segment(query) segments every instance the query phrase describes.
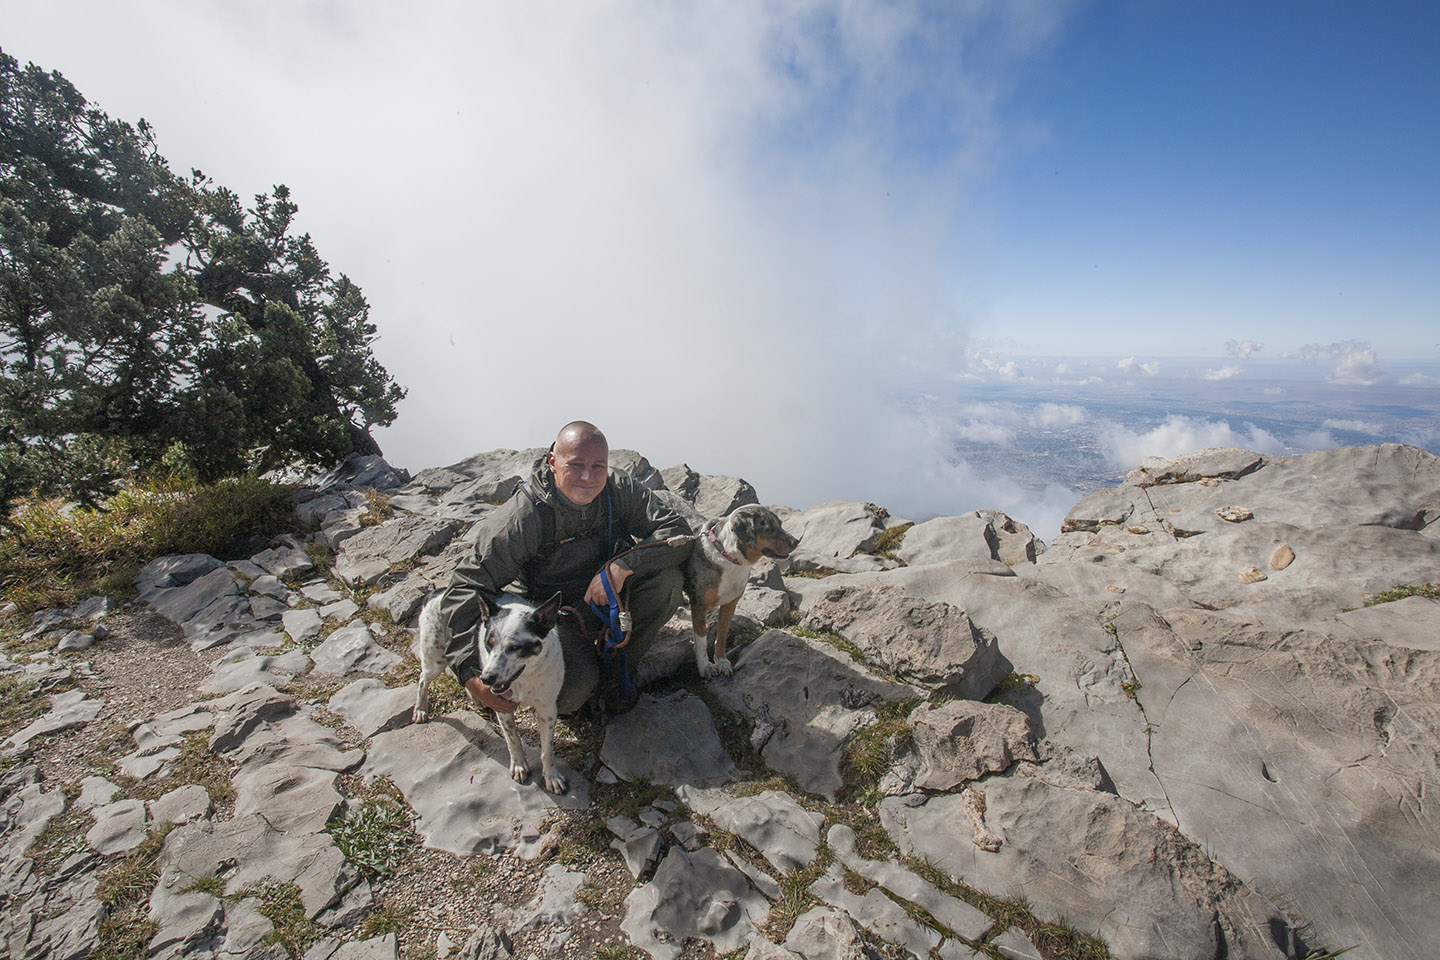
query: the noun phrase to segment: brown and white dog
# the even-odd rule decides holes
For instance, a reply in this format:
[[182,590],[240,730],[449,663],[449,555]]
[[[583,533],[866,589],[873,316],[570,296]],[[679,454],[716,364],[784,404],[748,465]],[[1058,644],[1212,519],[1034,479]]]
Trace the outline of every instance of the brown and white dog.
[[[737,604],[745,589],[752,566],[763,556],[777,559],[787,557],[799,541],[787,532],[774,512],[760,505],[743,505],[723,518],[708,521],[698,534],[696,544],[686,567],[685,588],[690,603],[697,668],[702,678],[732,675],[732,665],[725,655],[729,625]],[[707,615],[713,608],[718,608],[713,664],[707,649]]]

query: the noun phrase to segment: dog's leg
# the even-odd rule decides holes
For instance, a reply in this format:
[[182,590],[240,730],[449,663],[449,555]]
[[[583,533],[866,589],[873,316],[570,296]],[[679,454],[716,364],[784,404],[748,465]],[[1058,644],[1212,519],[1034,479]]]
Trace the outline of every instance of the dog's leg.
[[421,667],[415,704],[412,713],[412,722],[421,723],[428,721],[429,707],[429,691],[431,683],[447,667],[443,655],[443,648],[436,631],[435,612],[427,608],[422,614],[419,635],[412,649]]
[[697,670],[702,680],[710,677],[712,670],[708,649],[706,625],[708,610],[705,604],[697,601],[691,604],[693,639]]
[[737,605],[739,597],[735,600],[721,605],[718,611],[716,636],[714,650],[713,672],[720,675],[728,676],[732,674],[732,664],[725,656],[726,644],[730,622]]
[[515,725],[513,713],[497,712],[496,716],[507,746],[510,758],[510,774],[517,783],[523,783],[529,774],[524,748]]
[[565,777],[555,771],[553,745],[557,715],[553,713],[543,713],[537,708],[536,719],[540,734],[542,776],[545,789],[553,794],[565,794],[568,789],[568,783]]

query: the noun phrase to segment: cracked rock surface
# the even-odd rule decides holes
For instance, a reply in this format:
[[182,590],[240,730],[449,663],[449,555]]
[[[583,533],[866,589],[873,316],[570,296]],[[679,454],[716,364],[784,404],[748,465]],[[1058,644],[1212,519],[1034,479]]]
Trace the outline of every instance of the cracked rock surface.
[[[788,561],[758,565],[732,635],[733,677],[698,680],[683,609],[636,675],[647,689],[630,713],[563,718],[556,759],[571,788],[561,797],[511,777],[504,740],[455,690],[427,724],[410,723],[415,668],[405,622],[468,550],[467,536],[544,451],[495,451],[410,476],[366,457],[315,480],[294,502],[307,536],[282,536],[246,558],[171,555],[144,567],[130,608],[103,598],[6,622],[0,670],[22,707],[5,729],[0,787],[0,940],[13,958],[90,957],[104,938],[139,937],[134,954],[160,958],[358,960],[590,956],[626,947],[658,959],[951,957],[1062,957],[1040,920],[1099,934],[1113,957],[1289,957],[1356,944],[1355,957],[1428,958],[1439,936],[1440,836],[1427,794],[1440,779],[1440,603],[1421,595],[1366,608],[1366,597],[1400,584],[1440,582],[1440,461],[1413,448],[1390,445],[1279,458],[1228,449],[1142,463],[1120,486],[1084,497],[1049,548],[1003,514],[987,510],[910,527],[875,504],[840,502],[776,511],[805,547]],[[654,468],[637,452],[614,450],[612,462],[699,516],[758,498],[743,480]],[[394,809],[413,827],[391,866],[375,870],[375,848],[350,846],[344,828]],[[387,491],[394,517],[370,518],[367,488]],[[989,898],[1022,898],[1030,906],[1012,919]],[[522,737],[536,766],[534,721],[521,714]],[[117,895],[121,869],[146,868]],[[1235,573],[1253,566],[1266,578],[1242,584]],[[886,557],[869,552],[892,529]]]

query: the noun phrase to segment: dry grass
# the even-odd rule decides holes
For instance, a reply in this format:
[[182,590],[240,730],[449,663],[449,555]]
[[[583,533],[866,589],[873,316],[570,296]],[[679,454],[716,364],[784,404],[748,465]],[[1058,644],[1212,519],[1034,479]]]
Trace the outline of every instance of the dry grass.
[[291,488],[253,477],[241,477],[204,485],[172,479],[153,480],[124,489],[95,509],[81,508],[55,500],[26,503],[5,521],[5,535],[0,540],[0,596],[17,604],[22,611],[70,605],[91,594],[125,595],[140,567],[153,558],[172,553],[208,553],[223,557],[243,548],[247,539],[256,535],[269,536],[292,525]]

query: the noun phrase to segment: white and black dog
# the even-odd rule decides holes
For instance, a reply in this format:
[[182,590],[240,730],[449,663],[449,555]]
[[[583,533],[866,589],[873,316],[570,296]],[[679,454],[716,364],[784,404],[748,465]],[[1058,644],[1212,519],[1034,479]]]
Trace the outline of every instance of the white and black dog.
[[[476,633],[482,672],[479,679],[494,692],[535,710],[541,745],[541,767],[545,790],[561,795],[568,790],[568,781],[554,770],[553,741],[558,714],[557,701],[564,678],[564,662],[556,625],[561,596],[558,592],[539,607],[514,594],[501,594],[495,614],[483,617]],[[445,654],[450,636],[440,610],[439,594],[425,605],[419,617],[419,633],[412,649],[422,666],[413,717],[416,723],[429,719],[429,685],[447,666]],[[509,752],[511,777],[518,782],[524,782],[530,772],[512,713],[495,712]]]

